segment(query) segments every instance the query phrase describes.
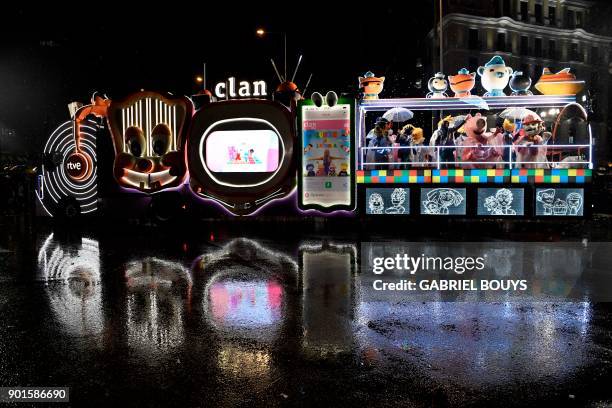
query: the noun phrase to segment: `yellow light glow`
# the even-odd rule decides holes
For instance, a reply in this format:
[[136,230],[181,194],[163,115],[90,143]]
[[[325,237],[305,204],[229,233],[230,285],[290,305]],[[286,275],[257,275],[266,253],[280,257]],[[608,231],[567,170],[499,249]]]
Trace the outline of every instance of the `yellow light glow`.
[[263,36],[265,34],[265,30],[262,28],[260,28],[256,30],[256,34],[259,36]]
[[201,76],[197,76],[196,78],[196,82],[201,83],[203,82],[203,77]]

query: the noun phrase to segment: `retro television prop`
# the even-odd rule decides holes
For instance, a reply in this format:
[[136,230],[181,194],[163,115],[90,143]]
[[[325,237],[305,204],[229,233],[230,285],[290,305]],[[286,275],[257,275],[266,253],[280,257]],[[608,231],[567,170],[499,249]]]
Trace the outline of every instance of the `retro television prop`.
[[195,113],[188,143],[187,162],[190,175],[190,186],[198,196],[215,201],[231,213],[237,215],[248,215],[259,209],[267,202],[287,196],[295,187],[296,159],[294,155],[295,125],[291,112],[281,104],[273,101],[252,99],[219,102],[205,105]]

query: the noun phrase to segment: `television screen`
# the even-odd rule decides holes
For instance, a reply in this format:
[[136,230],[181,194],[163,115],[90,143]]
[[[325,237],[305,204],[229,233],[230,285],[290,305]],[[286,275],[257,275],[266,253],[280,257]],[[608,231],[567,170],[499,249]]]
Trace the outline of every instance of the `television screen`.
[[584,207],[584,190],[579,188],[537,188],[535,197],[536,205],[536,216],[582,216]]
[[421,191],[420,203],[421,214],[432,215],[466,215],[466,188],[422,188]]
[[366,188],[366,214],[375,215],[406,215],[410,214],[410,189],[406,188]]
[[332,107],[308,105],[302,106],[302,165],[301,173],[303,188],[301,200],[304,205],[315,204],[327,207],[338,205],[351,205],[351,184],[350,177],[351,167],[350,163],[351,157],[350,132],[351,126],[351,104],[339,104]]
[[272,172],[276,171],[279,165],[279,139],[276,133],[269,129],[259,129],[255,130],[231,130],[213,131],[206,139],[206,163],[211,172],[224,173],[233,173]]
[[478,192],[477,215],[482,216],[492,215],[493,216],[520,216],[524,215],[524,189],[520,188],[479,188]]

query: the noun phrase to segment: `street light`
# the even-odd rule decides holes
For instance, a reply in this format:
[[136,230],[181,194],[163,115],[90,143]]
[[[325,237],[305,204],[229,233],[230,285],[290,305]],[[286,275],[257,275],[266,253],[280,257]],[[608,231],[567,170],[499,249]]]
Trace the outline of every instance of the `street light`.
[[197,76],[195,79],[197,83],[203,83],[203,77],[201,76]]
[[263,37],[268,34],[281,35],[283,36],[284,40],[284,76],[283,80],[287,80],[287,37],[286,32],[273,32],[267,31],[263,28],[258,28],[256,31],[257,36],[262,37]]

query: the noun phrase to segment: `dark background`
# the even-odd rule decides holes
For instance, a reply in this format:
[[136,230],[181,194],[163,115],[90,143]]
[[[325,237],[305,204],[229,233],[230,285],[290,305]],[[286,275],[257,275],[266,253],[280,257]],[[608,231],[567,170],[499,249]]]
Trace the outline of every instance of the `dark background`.
[[220,2],[213,6],[210,1],[194,4],[150,2],[139,6],[105,3],[78,3],[69,8],[49,4],[33,7],[12,7],[4,11],[0,39],[0,121],[5,127],[15,129],[21,138],[30,141],[32,150],[37,150],[49,133],[60,123],[68,119],[67,104],[71,101],[87,102],[94,91],[102,92],[114,99],[140,89],[156,90],[188,95],[197,92],[196,76],[202,74],[202,63],[207,62],[208,87],[231,76],[247,80],[265,79],[271,88],[279,84],[269,60],[273,58],[282,72],[283,46],[282,34],[259,38],[254,33],[259,26],[273,32],[286,32],[288,37],[288,71],[290,76],[301,53],[304,57],[295,82],[303,88],[311,72],[313,77],[307,92],[335,90],[340,93],[357,90],[357,77],[370,69],[378,75],[397,75],[393,82],[395,87],[409,86],[416,59],[422,57],[425,37],[434,24],[433,2],[423,1],[393,5],[377,4],[362,5],[354,4],[332,9],[328,3],[289,3],[261,5]]

